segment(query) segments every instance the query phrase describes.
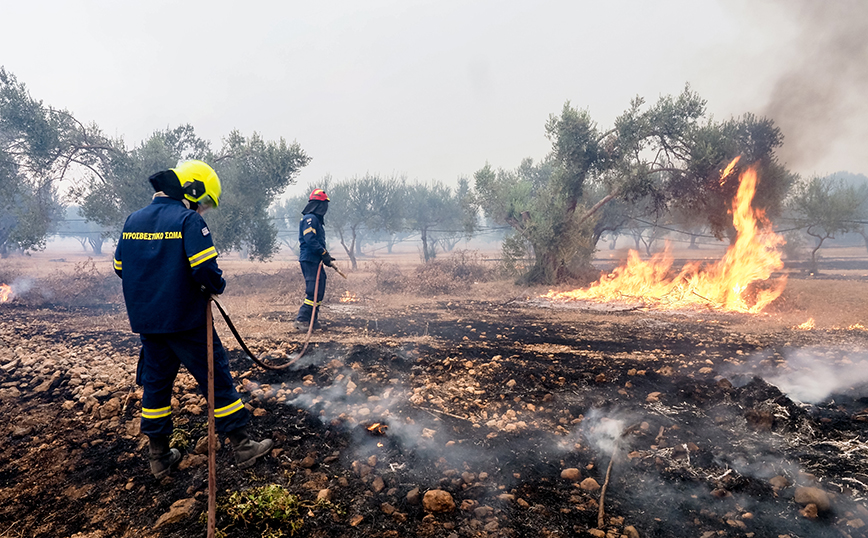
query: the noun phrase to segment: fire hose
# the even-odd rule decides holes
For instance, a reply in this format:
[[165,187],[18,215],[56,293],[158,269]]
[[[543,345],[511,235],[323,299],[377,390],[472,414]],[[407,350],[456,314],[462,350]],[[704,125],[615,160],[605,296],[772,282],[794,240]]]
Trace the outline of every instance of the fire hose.
[[[267,370],[277,371],[285,369],[291,366],[301,358],[307,350],[314,325],[317,306],[317,301],[320,277],[323,265],[320,261],[317,272],[314,293],[313,309],[311,313],[310,323],[301,352],[285,364],[276,366],[265,363],[254,355],[247,346],[228,314],[216,297],[212,296],[212,299],[217,306],[227,325],[244,352],[251,360],[259,366]],[[330,266],[341,276],[345,279],[347,278],[345,274],[339,270],[335,265]]]

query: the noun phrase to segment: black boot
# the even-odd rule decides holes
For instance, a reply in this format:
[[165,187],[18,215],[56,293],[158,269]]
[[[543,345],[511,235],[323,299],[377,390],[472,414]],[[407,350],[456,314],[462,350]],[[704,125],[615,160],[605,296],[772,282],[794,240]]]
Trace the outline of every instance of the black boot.
[[269,453],[273,447],[273,441],[270,439],[265,439],[259,442],[251,440],[245,426],[227,433],[235,453],[236,463],[239,469],[245,469],[251,467],[256,463],[257,459]]
[[181,461],[181,454],[177,449],[169,448],[169,436],[149,436],[149,458],[151,471],[155,478],[160,479],[169,475],[170,471]]

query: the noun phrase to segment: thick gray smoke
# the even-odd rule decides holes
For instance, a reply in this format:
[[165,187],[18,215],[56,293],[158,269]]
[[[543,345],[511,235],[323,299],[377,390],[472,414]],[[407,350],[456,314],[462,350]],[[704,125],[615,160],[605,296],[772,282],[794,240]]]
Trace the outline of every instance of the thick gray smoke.
[[725,376],[732,376],[732,381],[737,385],[748,382],[753,376],[759,376],[767,382],[777,387],[792,400],[805,403],[818,404],[827,400],[834,394],[850,394],[856,396],[868,394],[868,352],[861,350],[843,350],[837,349],[803,348],[787,354],[784,362],[775,366],[770,365],[760,357],[754,357],[752,361],[721,372]]
[[832,151],[836,144],[849,140],[865,140],[868,130],[865,126],[868,121],[868,8],[866,0],[837,0],[833,2],[810,0],[778,0],[781,18],[794,20],[797,26],[797,37],[790,42],[789,49],[780,51],[784,69],[773,85],[767,104],[760,114],[772,118],[781,129],[786,139],[778,155],[789,168],[797,170],[814,170],[818,163]]

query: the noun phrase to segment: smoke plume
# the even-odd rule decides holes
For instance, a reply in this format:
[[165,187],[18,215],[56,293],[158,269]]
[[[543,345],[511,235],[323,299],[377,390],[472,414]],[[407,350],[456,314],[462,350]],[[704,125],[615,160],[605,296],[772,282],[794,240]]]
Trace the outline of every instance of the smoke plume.
[[841,142],[865,137],[865,122],[868,118],[868,4],[863,0],[841,0],[833,2],[820,2],[813,0],[779,0],[780,16],[794,18],[798,32],[788,51],[782,53],[787,65],[775,82],[762,115],[772,118],[781,129],[785,137],[784,144],[778,153],[781,160],[792,169],[812,169]]

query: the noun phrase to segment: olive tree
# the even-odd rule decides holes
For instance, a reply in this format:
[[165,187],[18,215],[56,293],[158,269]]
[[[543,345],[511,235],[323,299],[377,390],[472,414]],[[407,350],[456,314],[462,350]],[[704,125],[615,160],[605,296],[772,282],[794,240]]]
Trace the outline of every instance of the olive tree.
[[[721,237],[730,229],[725,218],[729,198],[737,188],[737,182],[720,182],[720,172],[735,156],[744,155],[746,164],[760,164],[763,190],[757,192],[757,202],[773,211],[779,208],[793,177],[775,161],[773,151],[783,140],[771,121],[748,116],[719,124],[705,117],[705,101],[687,87],[679,96],[664,96],[650,107],[638,96],[609,130],[600,129],[587,111],[575,109],[567,101],[559,115],[551,115],[546,124],[546,135],[551,142],[551,152],[538,165],[527,159],[514,171],[495,169],[488,163],[474,175],[477,198],[485,213],[497,222],[507,224],[515,230],[515,240],[526,242],[534,257],[534,264],[525,276],[526,282],[547,283],[577,277],[588,270],[598,240],[606,228],[596,229],[600,210],[613,201],[627,202],[622,207],[634,207],[640,202],[647,212],[658,215],[677,205],[704,215],[715,234]],[[618,217],[609,213],[609,224]]]

